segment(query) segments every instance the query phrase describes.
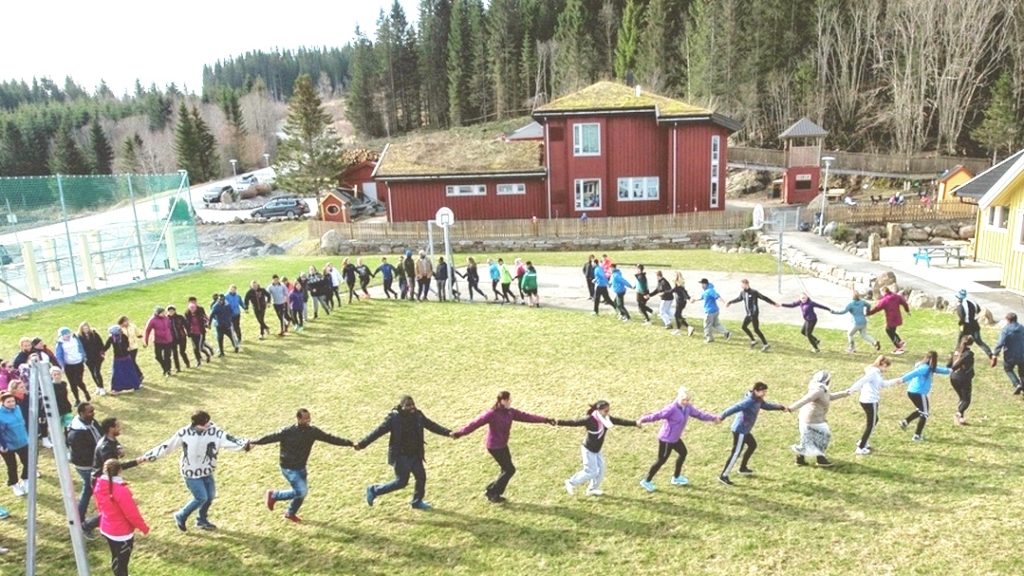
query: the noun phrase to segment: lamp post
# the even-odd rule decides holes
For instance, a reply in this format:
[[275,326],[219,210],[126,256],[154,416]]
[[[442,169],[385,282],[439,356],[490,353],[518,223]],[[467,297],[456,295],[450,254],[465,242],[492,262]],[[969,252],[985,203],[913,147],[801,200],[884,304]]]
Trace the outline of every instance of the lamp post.
[[237,160],[235,159],[230,159],[229,162],[231,163],[233,174],[233,176],[237,176],[237,172],[236,168],[237,164]]
[[265,163],[265,167],[269,167],[269,153],[265,153],[261,156],[263,156]]
[[831,163],[835,161],[835,157],[825,156],[820,159],[825,163],[825,172],[819,224],[819,235],[824,235],[825,223],[825,211],[827,202],[829,171]]

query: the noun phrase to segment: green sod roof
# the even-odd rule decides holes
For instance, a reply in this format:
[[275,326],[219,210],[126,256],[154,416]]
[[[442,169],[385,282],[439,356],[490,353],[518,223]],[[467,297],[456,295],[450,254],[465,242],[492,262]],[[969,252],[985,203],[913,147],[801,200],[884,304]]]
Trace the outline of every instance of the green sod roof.
[[710,116],[713,112],[704,108],[642,90],[640,96],[636,96],[634,88],[616,82],[602,81],[557,99],[536,109],[535,114],[556,114],[562,112],[635,110],[647,109],[656,110],[660,117],[690,116]]
[[483,138],[467,134],[462,130],[434,132],[411,136],[389,146],[378,163],[376,177],[509,173],[544,173],[542,158],[542,143],[537,141],[505,141],[493,137]]

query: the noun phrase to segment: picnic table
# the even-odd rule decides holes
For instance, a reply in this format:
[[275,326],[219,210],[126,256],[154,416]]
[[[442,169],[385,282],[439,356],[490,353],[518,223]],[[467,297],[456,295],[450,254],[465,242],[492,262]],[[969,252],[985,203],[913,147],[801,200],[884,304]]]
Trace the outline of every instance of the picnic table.
[[920,261],[924,260],[929,268],[932,257],[945,257],[946,264],[949,264],[950,259],[955,259],[958,267],[962,267],[962,260],[967,256],[962,252],[970,246],[970,242],[958,240],[946,240],[939,245],[923,246],[919,246],[913,255],[915,267]]

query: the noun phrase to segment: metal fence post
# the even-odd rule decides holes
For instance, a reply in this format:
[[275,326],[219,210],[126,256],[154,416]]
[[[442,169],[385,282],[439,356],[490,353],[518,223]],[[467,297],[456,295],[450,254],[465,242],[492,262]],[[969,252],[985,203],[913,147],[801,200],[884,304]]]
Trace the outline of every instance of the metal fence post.
[[140,260],[142,267],[142,273],[144,278],[148,278],[148,272],[146,266],[145,255],[142,242],[137,210],[131,178],[131,174],[127,174],[126,177],[128,185],[128,189],[135,227],[136,237]]
[[62,213],[62,218],[64,225],[68,251],[68,256],[72,272],[72,278],[75,288],[75,294],[78,295],[80,294],[78,283],[76,267],[74,261],[74,252],[70,232],[61,175],[57,174],[57,181]]

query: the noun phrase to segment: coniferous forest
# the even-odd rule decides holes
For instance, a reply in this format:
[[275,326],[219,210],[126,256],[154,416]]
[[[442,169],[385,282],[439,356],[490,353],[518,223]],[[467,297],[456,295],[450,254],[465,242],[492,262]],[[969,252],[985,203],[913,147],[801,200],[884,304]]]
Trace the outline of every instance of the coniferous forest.
[[362,137],[391,137],[422,128],[440,129],[528,115],[533,107],[601,79],[614,79],[714,109],[743,122],[735,141],[752,146],[777,147],[776,134],[804,114],[828,128],[830,148],[908,155],[931,152],[979,156],[1005,155],[1021,146],[1024,134],[1024,0],[488,0],[422,0],[412,20],[397,1],[380,15],[373,30],[356,30],[355,40],[337,47],[247,53],[205,66],[199,94],[173,84],[162,87],[136,85],[132,92],[116,96],[104,83],[90,91],[67,76],[61,84],[48,78],[0,82],[0,176],[64,173],[159,172],[189,166],[194,181],[225,174],[228,158],[238,159],[240,170],[260,167],[264,153],[273,153],[296,78],[307,73],[322,99],[343,98],[347,117]]

